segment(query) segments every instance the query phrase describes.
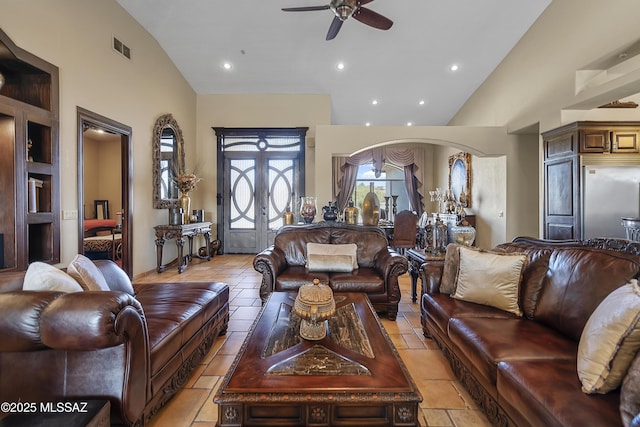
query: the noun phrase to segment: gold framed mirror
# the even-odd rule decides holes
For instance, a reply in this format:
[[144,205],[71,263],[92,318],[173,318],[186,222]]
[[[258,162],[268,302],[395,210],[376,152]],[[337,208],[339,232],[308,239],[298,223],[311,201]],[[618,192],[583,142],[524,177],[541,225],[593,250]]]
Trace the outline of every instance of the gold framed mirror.
[[449,189],[455,200],[461,202],[462,206],[469,208],[471,207],[471,156],[469,153],[461,152],[449,157]]
[[153,136],[153,200],[154,208],[159,209],[178,207],[179,192],[174,180],[176,174],[183,172],[185,168],[184,149],[184,144],[182,132],[178,124],[171,114],[164,114],[157,119],[154,127]]

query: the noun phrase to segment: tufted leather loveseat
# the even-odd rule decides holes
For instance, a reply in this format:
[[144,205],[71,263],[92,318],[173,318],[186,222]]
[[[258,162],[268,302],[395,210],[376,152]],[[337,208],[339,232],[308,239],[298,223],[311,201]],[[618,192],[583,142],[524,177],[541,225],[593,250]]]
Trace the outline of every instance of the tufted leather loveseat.
[[[263,274],[260,295],[264,303],[271,292],[278,291],[294,291],[304,284],[312,282],[317,277],[321,283],[328,284],[336,292],[361,292],[366,293],[377,312],[386,312],[389,319],[395,320],[398,312],[398,305],[401,295],[397,277],[408,271],[408,263],[405,257],[388,247],[388,242],[384,231],[378,227],[354,225],[327,221],[306,225],[285,226],[278,230],[273,245],[256,255],[254,259],[254,269]],[[306,246],[309,242],[327,244],[356,244],[358,268],[350,272],[309,272],[306,266]]]
[[141,426],[154,414],[181,388],[191,372],[206,354],[219,334],[226,333],[229,315],[229,290],[226,284],[217,282],[197,283],[146,283],[133,286],[125,273],[112,260],[95,261],[111,290],[67,293],[51,291],[22,291],[24,272],[0,274],[0,402],[43,402],[97,399],[111,401],[112,423]]

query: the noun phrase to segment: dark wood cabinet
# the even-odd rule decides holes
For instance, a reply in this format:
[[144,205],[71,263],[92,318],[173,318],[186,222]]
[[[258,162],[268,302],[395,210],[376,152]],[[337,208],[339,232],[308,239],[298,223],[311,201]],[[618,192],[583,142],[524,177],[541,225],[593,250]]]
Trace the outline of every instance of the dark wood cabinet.
[[581,174],[581,162],[587,156],[614,156],[622,154],[639,154],[639,149],[640,122],[604,122],[587,121],[572,123],[543,133],[544,157],[544,239],[582,239]]
[[579,148],[580,153],[639,153],[639,140],[640,130],[635,122],[577,122],[573,124],[578,128],[578,135],[580,143]]
[[0,58],[0,71],[6,83],[0,88],[0,150],[3,154],[0,158],[0,195],[6,203],[0,204],[0,233],[3,237],[3,257],[0,261],[0,270],[25,270],[30,262],[37,261],[56,263],[60,262],[60,209],[58,113],[58,69],[53,65],[19,48],[0,29],[0,50],[4,53]]

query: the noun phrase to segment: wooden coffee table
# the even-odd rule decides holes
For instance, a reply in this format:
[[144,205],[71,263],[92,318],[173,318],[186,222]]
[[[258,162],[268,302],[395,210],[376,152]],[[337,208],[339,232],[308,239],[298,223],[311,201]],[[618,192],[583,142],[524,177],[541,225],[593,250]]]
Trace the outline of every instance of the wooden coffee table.
[[273,292],[252,327],[241,349],[214,398],[219,408],[218,426],[419,426],[419,403],[423,400],[419,392],[365,294],[355,293],[335,294],[337,314],[327,321],[327,337],[318,341],[307,341],[298,336],[300,318],[291,310],[297,293]]

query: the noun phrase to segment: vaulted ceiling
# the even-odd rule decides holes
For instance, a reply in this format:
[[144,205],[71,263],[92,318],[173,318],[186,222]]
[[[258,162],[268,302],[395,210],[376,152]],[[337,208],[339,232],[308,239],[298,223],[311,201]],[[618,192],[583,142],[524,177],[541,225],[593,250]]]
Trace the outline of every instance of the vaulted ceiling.
[[281,8],[328,5],[329,0],[187,0],[116,0],[158,41],[197,94],[330,94],[333,124],[386,126],[417,125],[445,125],[515,45],[552,0],[374,0],[363,6],[391,19],[394,26],[385,31],[372,28],[351,17],[345,20],[335,40],[324,40],[335,14],[330,10],[303,12],[283,12]]

